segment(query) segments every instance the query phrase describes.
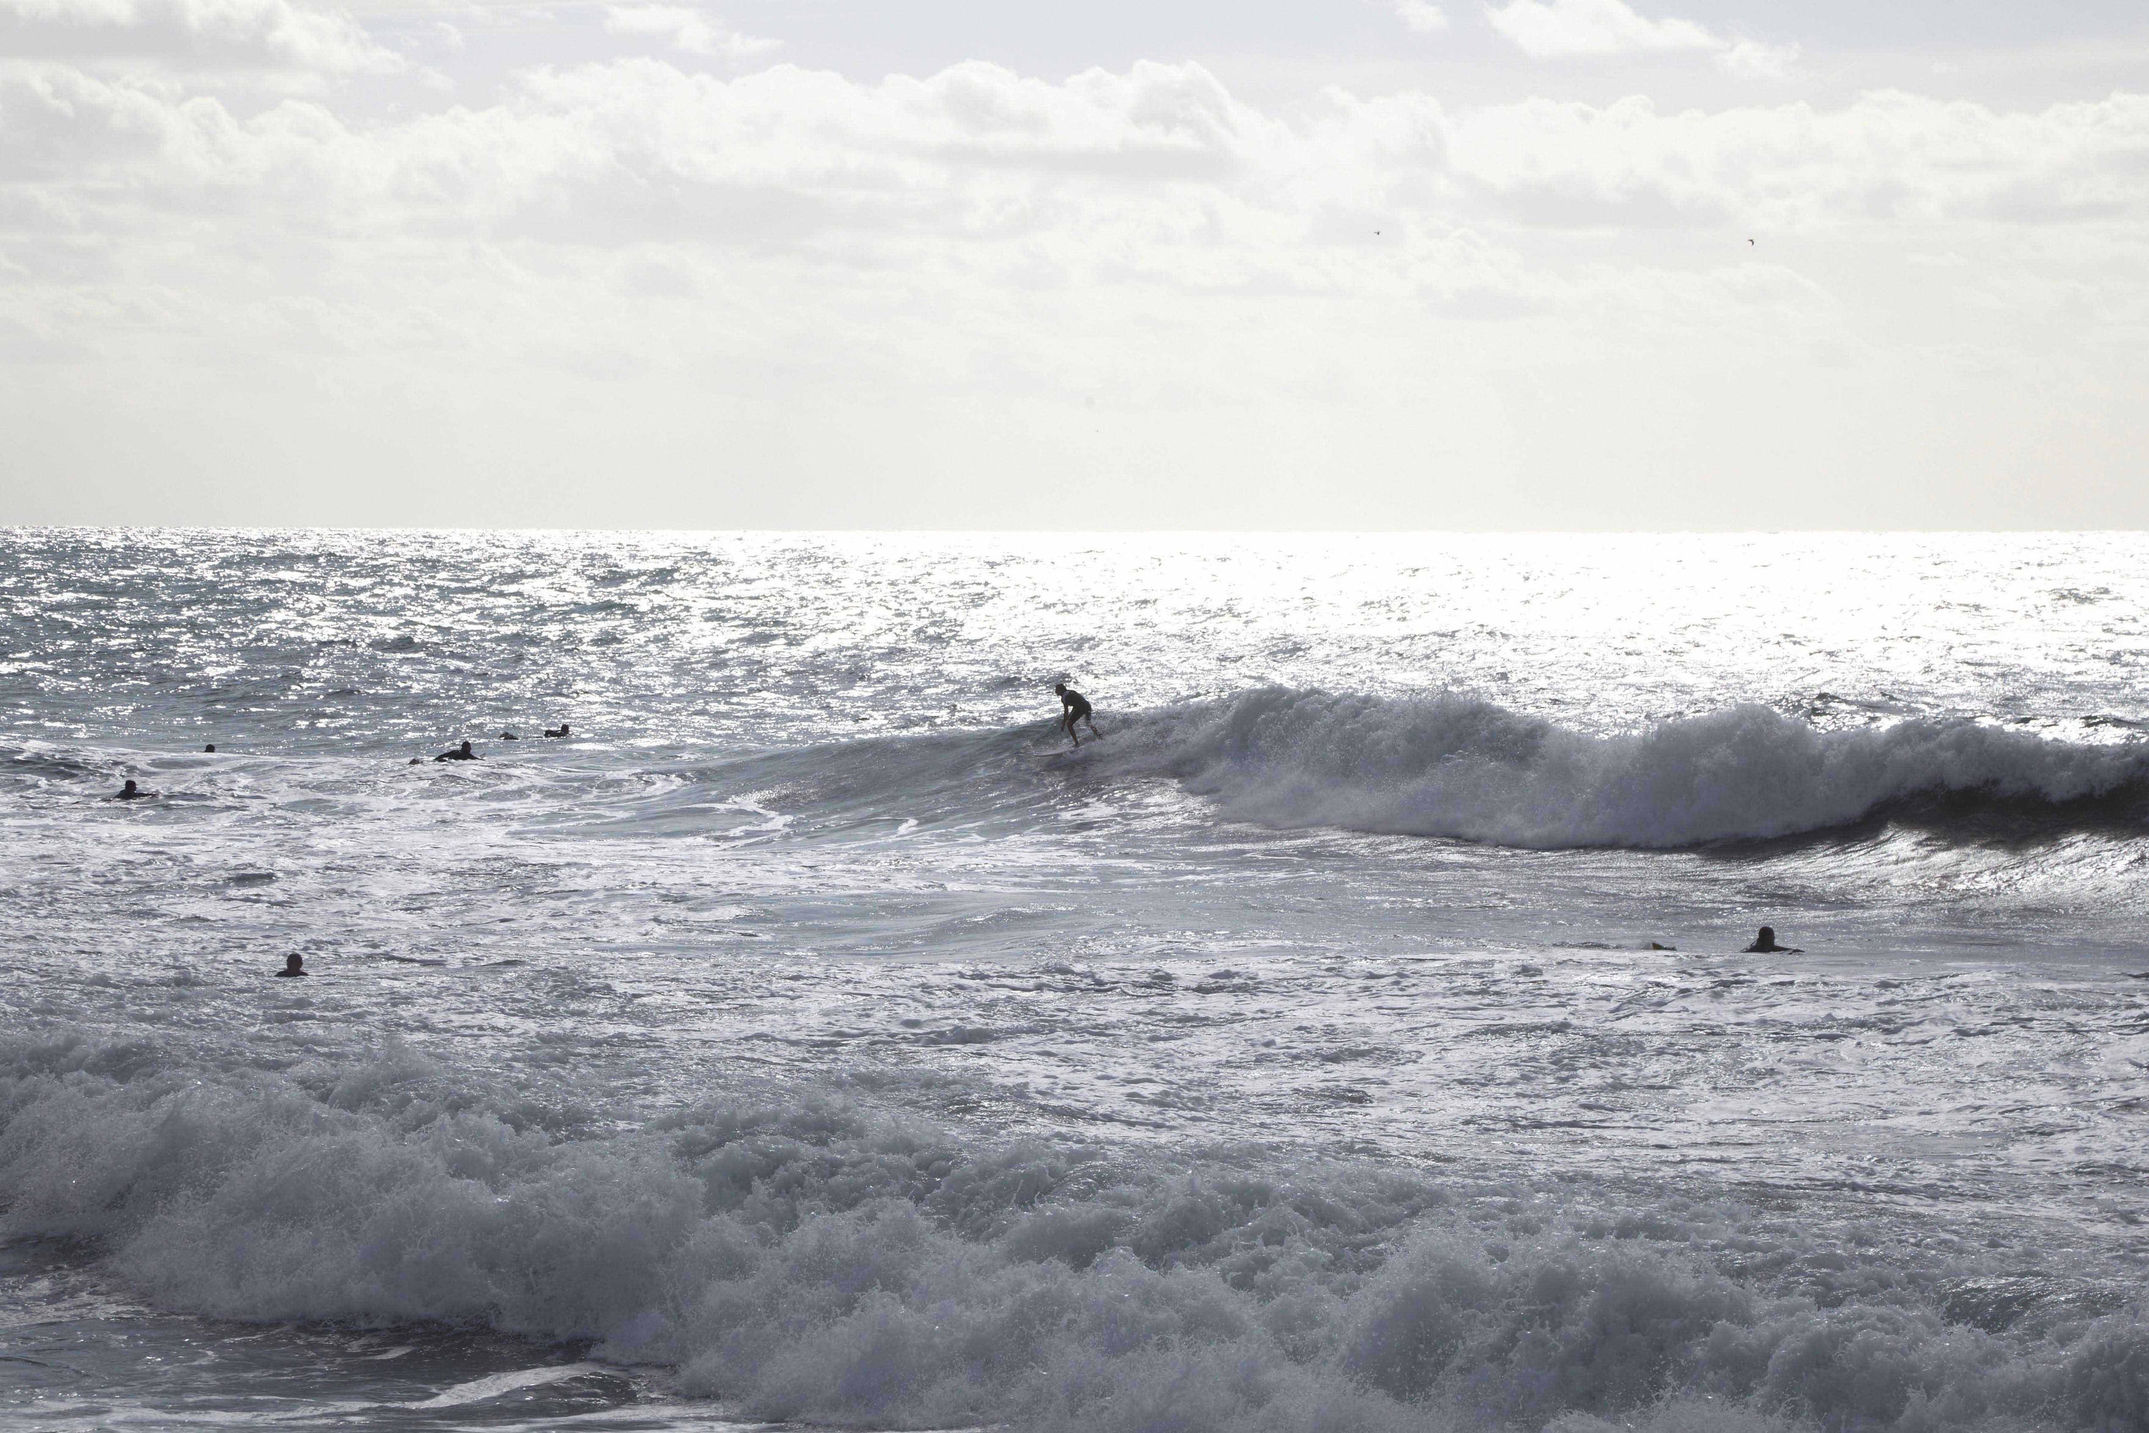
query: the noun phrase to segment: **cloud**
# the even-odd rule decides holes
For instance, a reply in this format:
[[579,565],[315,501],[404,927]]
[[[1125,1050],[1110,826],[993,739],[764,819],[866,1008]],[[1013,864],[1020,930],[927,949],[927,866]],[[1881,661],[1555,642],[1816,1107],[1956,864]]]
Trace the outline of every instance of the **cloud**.
[[133,60],[212,70],[295,70],[330,75],[402,70],[403,61],[376,43],[345,13],[291,4],[289,0],[0,0],[0,54],[21,58],[63,58],[86,62]]
[[778,41],[741,34],[718,25],[700,11],[685,6],[662,4],[608,5],[604,29],[611,34],[660,38],[677,51],[739,63],[758,58],[781,47]]
[[[1231,421],[1104,429],[1202,473],[1242,464],[1421,472],[1450,424],[1485,428],[1456,451],[1458,472],[1560,431],[1613,451],[1627,414],[1663,411],[1657,395],[1744,372],[1756,393],[1799,380],[1806,352],[1850,354],[1843,394],[1877,393],[1858,326],[1896,346],[1983,353],[2016,342],[2025,371],[2149,352],[2149,275],[2136,238],[2149,216],[2149,96],[2017,109],[1877,92],[1846,103],[1659,108],[1645,100],[1455,106],[1423,92],[1256,102],[1198,64],[1140,64],[1049,80],[985,62],[869,82],[783,63],[735,74],[666,53],[512,70],[481,95],[399,90],[396,109],[368,108],[364,85],[263,106],[212,73],[0,60],[0,407],[68,472],[132,443],[218,473],[272,452],[335,464],[362,490],[358,453],[441,454],[410,460],[412,521],[458,468],[629,474],[692,452],[697,482],[781,488],[812,448],[816,472],[863,471],[911,439],[920,482],[995,452],[1121,464],[1055,407],[1067,393],[1102,393],[1111,413],[1232,413]],[[1612,438],[1547,415],[1609,373],[1632,385],[1596,409]],[[1932,378],[1958,412],[1989,415],[1991,394]],[[769,521],[833,520],[843,507],[766,511]],[[1768,448],[1748,431],[1696,463]],[[1963,255],[1956,269],[1915,266],[1921,250]],[[1335,459],[1333,444],[1409,436]],[[1863,449],[1809,452],[1816,469]],[[1935,376],[1944,362],[1878,364]]]
[[1506,5],[1487,8],[1487,17],[1494,29],[1534,59],[1555,59],[1683,52],[1711,54],[1720,69],[1743,79],[1780,80],[1788,75],[1801,55],[1798,45],[1772,45],[1742,37],[1724,38],[1695,23],[1677,18],[1649,19],[1620,0],[1510,0]]
[[1786,78],[1792,71],[1800,58],[1801,50],[1798,45],[1771,45],[1747,39],[1740,39],[1719,51],[1715,58],[1718,65],[1729,73],[1742,78],[1776,80]]
[[[1279,114],[1236,97],[1203,66],[1143,64],[1050,82],[980,62],[869,83],[786,65],[728,78],[641,58],[522,73],[491,106],[449,105],[401,118],[365,120],[295,99],[252,113],[162,79],[101,76],[55,62],[0,64],[0,174],[19,180],[0,230],[59,215],[84,232],[148,233],[161,212],[247,214],[259,233],[403,234],[411,244],[511,233],[574,244],[843,245],[847,263],[905,263],[906,244],[993,245],[1043,238],[1060,261],[1106,255],[1125,272],[1378,285],[1438,235],[1464,230],[1764,223],[1777,232],[1902,221],[2060,224],[2149,217],[2149,96],[2014,112],[1886,92],[1826,111],[1799,104],[1668,113],[1637,97],[1604,107],[1542,100],[1452,112],[1427,95],[1333,96],[1312,110]],[[1381,231],[1378,262],[1355,251]]]
[[1427,0],[1395,0],[1394,12],[1408,30],[1420,34],[1432,34],[1448,30],[1450,22],[1445,12]]
[[1650,20],[1620,0],[1511,0],[1503,6],[1488,8],[1487,17],[1495,30],[1534,59],[1690,50],[1705,51],[1723,48],[1724,42],[1700,25],[1678,19]]

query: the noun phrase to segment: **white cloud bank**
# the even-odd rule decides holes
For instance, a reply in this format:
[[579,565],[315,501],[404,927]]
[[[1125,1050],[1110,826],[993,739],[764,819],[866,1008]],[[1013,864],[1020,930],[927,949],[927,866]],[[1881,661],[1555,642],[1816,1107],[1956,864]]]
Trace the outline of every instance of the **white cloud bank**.
[[[0,521],[58,515],[172,519],[1015,524],[1066,520],[1064,483],[1084,484],[1083,524],[1606,525],[1900,520],[1969,469],[1991,470],[2006,502],[2057,461],[2117,474],[2135,450],[2149,355],[2149,98],[2133,95],[2019,111],[1884,92],[1825,109],[1798,103],[1687,111],[1535,101],[1456,110],[1421,92],[1253,105],[1197,64],[1144,64],[1047,81],[984,62],[869,82],[784,64],[726,78],[648,56],[520,69],[492,99],[371,115],[331,93],[246,105],[216,83],[53,58],[0,61],[0,424],[12,437]],[[640,5],[613,34],[678,47],[699,12]],[[159,509],[135,473],[196,505]],[[135,32],[176,23],[136,9]]]
[[[1563,195],[1576,222],[1610,222],[1641,201],[1690,226],[1749,220],[1780,230],[1862,230],[1876,222],[2046,222],[2149,217],[2149,98],[2127,95],[2021,113],[1884,92],[1829,111],[1801,104],[1665,113],[1640,98],[1605,106],[1535,100],[1454,113],[1422,94],[1363,99],[1335,91],[1318,107],[1285,115],[1245,104],[1201,66],[1149,64],[1049,83],[981,62],[868,84],[784,65],[727,80],[639,58],[522,74],[499,103],[361,125],[316,102],[287,102],[248,116],[161,83],[47,64],[0,67],[0,151],[32,213],[68,213],[84,226],[126,229],[197,209],[205,195],[310,229],[479,234],[584,215],[616,239],[774,237],[804,245],[832,236],[961,240],[1040,232],[1073,249],[1109,238],[1122,263],[1154,259],[1119,224],[1178,235],[1214,259],[1297,270],[1357,249],[1321,241],[1332,211],[1390,215],[1399,232],[1538,223],[1509,203]],[[706,227],[673,232],[649,193],[636,214],[618,209],[619,187],[657,186],[668,205],[707,212]],[[1409,253],[1387,245],[1366,271],[1394,271]]]

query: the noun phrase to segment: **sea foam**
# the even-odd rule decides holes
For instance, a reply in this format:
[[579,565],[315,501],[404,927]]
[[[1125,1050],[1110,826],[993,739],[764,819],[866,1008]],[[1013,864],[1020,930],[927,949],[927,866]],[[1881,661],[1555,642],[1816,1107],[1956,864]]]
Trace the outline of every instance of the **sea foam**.
[[1040,1429],[1356,1429],[1653,1426],[1669,1429],[2022,1427],[2141,1428],[2149,1411],[2149,1326],[2136,1314],[2070,1314],[2065,1303],[1981,1325],[1949,1315],[1947,1277],[1804,1235],[1772,1236],[1736,1211],[1672,1198],[1616,1218],[1586,1190],[1472,1189],[1399,1168],[1299,1159],[1281,1174],[1250,1152],[1168,1160],[1110,1146],[966,1137],[831,1091],[744,1091],[610,1133],[566,1111],[531,1107],[503,1080],[391,1047],[369,1062],[286,1073],[190,1068],[155,1045],[12,1039],[0,1052],[0,1184],[5,1234],[82,1240],[120,1278],[171,1307],[241,1319],[435,1320],[593,1343],[596,1358],[672,1364],[684,1389],[752,1417],[889,1428],[997,1423]]

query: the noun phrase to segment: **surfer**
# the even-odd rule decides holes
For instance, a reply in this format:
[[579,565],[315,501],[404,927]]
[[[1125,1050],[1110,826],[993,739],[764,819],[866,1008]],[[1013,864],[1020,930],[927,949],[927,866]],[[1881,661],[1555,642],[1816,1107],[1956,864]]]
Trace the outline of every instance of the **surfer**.
[[288,954],[285,969],[274,973],[278,978],[303,977],[310,975],[303,967],[303,959],[301,953],[293,952]]
[[545,728],[543,735],[547,738],[567,738],[570,734],[570,726],[564,722],[557,728]]
[[1798,948],[1787,947],[1777,944],[1773,927],[1761,926],[1754,942],[1744,949],[1744,953],[1804,953]]
[[154,798],[158,793],[140,790],[135,779],[126,779],[123,788],[110,799],[128,801]]
[[472,749],[472,741],[464,740],[458,748],[438,755],[434,758],[434,762],[442,762],[454,760],[468,760],[481,759]]
[[1062,726],[1075,746],[1079,747],[1079,738],[1076,733],[1076,722],[1086,721],[1093,735],[1099,735],[1094,723],[1091,704],[1078,692],[1072,690],[1063,683],[1056,683],[1054,689],[1063,703]]
[[505,730],[500,733],[499,739],[506,741],[512,741],[519,740],[518,734]]
[[204,753],[215,753],[217,749],[214,743],[205,744]]

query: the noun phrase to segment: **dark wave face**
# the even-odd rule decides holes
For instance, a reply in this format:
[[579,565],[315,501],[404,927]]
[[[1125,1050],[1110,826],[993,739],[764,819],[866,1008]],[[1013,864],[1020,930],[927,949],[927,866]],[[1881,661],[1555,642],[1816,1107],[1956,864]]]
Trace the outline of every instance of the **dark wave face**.
[[1479,700],[1450,696],[1398,700],[1270,689],[1190,712],[1170,742],[1170,770],[1228,811],[1270,822],[1453,837],[1521,847],[1599,846],[1666,849],[1825,832],[1884,815],[2015,818],[2046,826],[2068,821],[2138,830],[2149,785],[2149,746],[2056,740],[1971,719],[1911,719],[1876,727],[1832,730],[1753,704],[1603,736],[1580,732]]

